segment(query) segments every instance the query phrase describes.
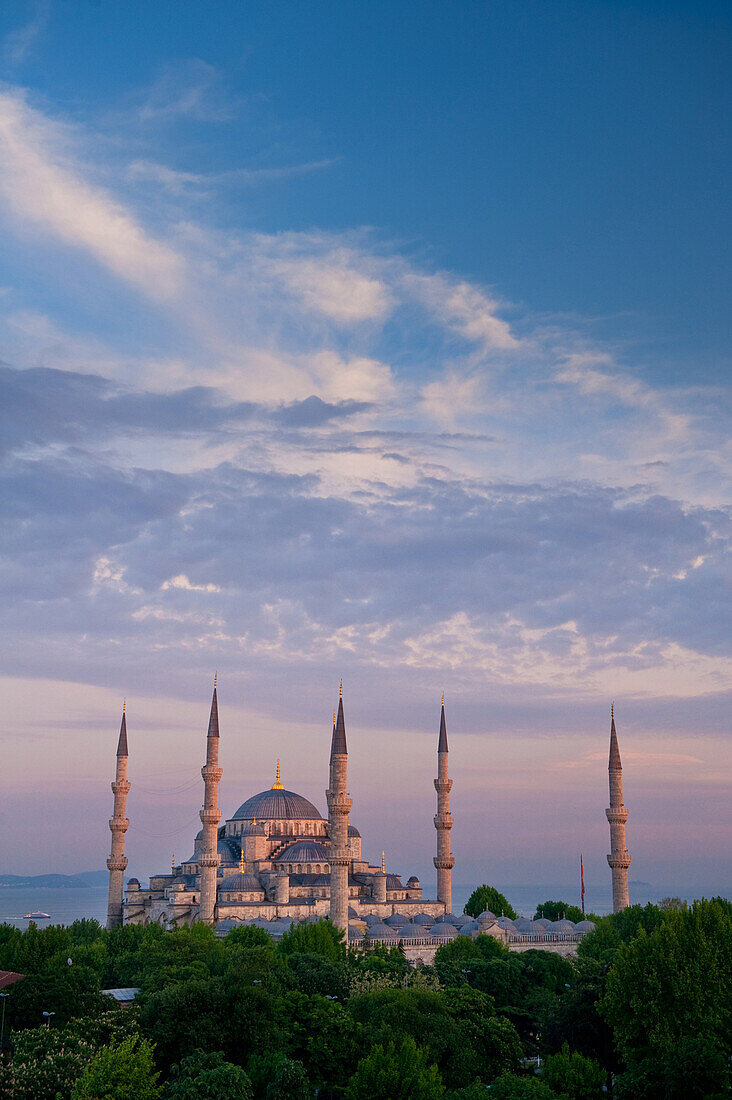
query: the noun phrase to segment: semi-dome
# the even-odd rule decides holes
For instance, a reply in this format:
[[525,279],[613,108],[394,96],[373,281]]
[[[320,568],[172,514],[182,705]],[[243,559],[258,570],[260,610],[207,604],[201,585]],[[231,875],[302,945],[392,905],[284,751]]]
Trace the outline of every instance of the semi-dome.
[[592,920],[585,919],[575,924],[575,931],[584,932],[594,931],[596,929],[596,925]]
[[281,853],[274,857],[275,862],[309,863],[328,860],[328,850],[325,845],[313,840],[306,839],[289,844]]
[[296,820],[322,820],[322,816],[310,801],[298,794],[284,789],[269,789],[253,796],[243,803],[233,816],[232,820],[268,820],[273,819]]
[[242,872],[225,877],[219,888],[223,891],[239,892],[264,891],[257,877],[251,874],[243,873]]

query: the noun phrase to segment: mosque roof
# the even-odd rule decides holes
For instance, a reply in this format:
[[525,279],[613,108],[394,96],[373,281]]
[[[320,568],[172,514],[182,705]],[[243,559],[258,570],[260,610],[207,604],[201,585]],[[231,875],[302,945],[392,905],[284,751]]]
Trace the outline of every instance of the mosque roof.
[[397,890],[404,888],[399,875],[395,874],[386,874],[387,882],[387,890]]
[[360,837],[361,835],[358,829],[354,825],[350,824],[348,826],[348,836],[353,837]]
[[226,891],[262,891],[263,889],[258,878],[252,874],[242,873],[237,873],[226,877],[220,884],[220,889]]
[[274,857],[275,862],[285,861],[307,863],[315,861],[328,861],[328,849],[322,844],[310,839],[305,839],[290,844],[278,855]]
[[249,819],[268,820],[274,819],[295,820],[322,820],[322,816],[310,801],[298,794],[284,789],[269,789],[253,796],[243,803],[230,820],[245,820]]
[[456,937],[460,934],[457,928],[452,923],[445,921],[441,921],[433,926],[430,930],[432,935],[439,939],[451,939]]
[[244,826],[241,835],[244,836],[266,836],[266,832],[263,825],[259,822],[255,821],[251,821]]
[[593,921],[585,919],[575,924],[575,931],[592,931],[597,927]]

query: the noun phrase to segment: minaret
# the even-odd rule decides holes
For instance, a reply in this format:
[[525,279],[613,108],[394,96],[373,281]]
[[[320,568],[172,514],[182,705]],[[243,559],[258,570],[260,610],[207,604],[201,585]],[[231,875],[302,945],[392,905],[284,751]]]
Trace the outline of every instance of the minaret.
[[200,813],[203,835],[200,855],[198,860],[200,868],[200,896],[199,919],[206,923],[212,924],[214,920],[216,900],[217,872],[220,858],[217,850],[218,840],[218,825],[221,815],[217,801],[218,785],[222,775],[222,770],[218,765],[219,729],[217,699],[217,677],[215,677],[207,737],[206,763],[201,772],[204,782],[204,803]]
[[330,759],[329,787],[326,793],[329,816],[330,849],[329,853],[330,875],[330,918],[335,925],[347,933],[348,927],[348,883],[350,860],[348,841],[348,817],[352,804],[347,792],[347,748],[343,706],[342,680],[338,710],[333,730]]
[[434,782],[437,793],[437,813],[434,818],[434,824],[437,831],[437,854],[433,861],[437,872],[437,899],[444,904],[446,913],[452,912],[451,890],[451,872],[455,861],[451,852],[450,837],[453,821],[450,811],[449,797],[452,783],[448,776],[448,745],[446,728],[444,698],[443,692],[441,707],[441,717],[438,747],[438,777]]
[[116,770],[115,781],[110,785],[114,795],[114,805],[113,816],[109,823],[112,836],[110,857],[106,860],[109,871],[109,890],[107,924],[107,929],[111,929],[122,924],[123,914],[123,876],[128,863],[125,853],[125,834],[130,823],[126,816],[126,801],[130,786],[127,776],[128,746],[126,724],[126,706],[124,702],[116,758]]
[[607,857],[612,874],[612,886],[613,912],[617,912],[629,906],[628,868],[632,859],[626,848],[626,840],[625,827],[628,816],[628,811],[623,804],[622,769],[614,717],[614,704],[611,708],[611,722],[609,764],[609,779],[610,807],[605,811],[610,827],[611,852]]

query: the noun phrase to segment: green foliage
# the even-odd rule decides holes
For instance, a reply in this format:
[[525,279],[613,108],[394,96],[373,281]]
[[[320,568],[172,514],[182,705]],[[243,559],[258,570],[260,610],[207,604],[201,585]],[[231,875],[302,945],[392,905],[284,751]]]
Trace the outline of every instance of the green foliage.
[[476,1079],[473,1083],[463,1088],[449,1091],[445,1093],[445,1100],[490,1100],[489,1091],[489,1087],[482,1083],[480,1079]]
[[310,1100],[312,1092],[305,1070],[301,1062],[281,1055],[275,1066],[274,1074],[267,1087],[264,1096],[266,1100]]
[[[548,900],[537,906],[533,919],[545,918],[552,921],[556,921],[562,919],[566,919],[576,923],[586,919],[580,907],[561,901],[556,901]],[[587,919],[594,919],[590,917]]]
[[622,911],[596,919],[597,929],[585,936],[578,946],[578,956],[584,958],[593,958],[605,965],[611,965],[620,944],[628,942],[642,929],[648,933],[661,926],[668,915],[658,907],[649,903],[644,908],[639,905],[631,906]]
[[206,1053],[197,1050],[182,1060],[180,1064],[172,1067],[168,1083],[164,1093],[165,1100],[252,1100],[253,1095],[251,1082],[248,1076],[242,1068],[226,1060],[221,1052]]
[[413,1039],[406,1037],[399,1046],[392,1042],[385,1048],[378,1044],[370,1054],[361,1060],[345,1092],[345,1100],[363,1100],[367,1097],[371,1100],[440,1100],[444,1095],[444,1088],[436,1065],[430,1064],[427,1052],[419,1049]]
[[705,1036],[682,1038],[672,1047],[659,1051],[651,1051],[633,1059],[630,1065],[616,1080],[615,1094],[618,1100],[722,1100],[729,1097],[731,1091],[730,1072],[727,1055],[721,1051]]
[[474,917],[478,916],[487,909],[498,917],[504,915],[510,919],[515,919],[517,914],[504,895],[495,888],[485,884],[475,889],[467,903],[464,911]]
[[144,1039],[131,1036],[118,1045],[104,1047],[98,1052],[79,1078],[72,1092],[72,1100],[156,1100],[162,1093],[156,1083],[159,1075],[154,1066],[152,1046]]
[[605,1073],[597,1062],[577,1052],[571,1052],[566,1041],[559,1052],[546,1058],[542,1079],[552,1090],[568,1100],[602,1100],[605,1080]]
[[492,1083],[489,1095],[490,1100],[556,1100],[556,1095],[546,1084],[536,1077],[523,1077],[513,1074],[503,1074]]
[[[671,1075],[668,1067],[675,1066],[674,1072],[683,1074],[685,1096],[704,1095],[710,1064],[718,1065],[717,1056],[732,1050],[732,1001],[728,993],[732,985],[732,919],[728,905],[702,900],[685,910],[668,909],[662,922],[650,931],[641,926],[632,940],[621,944],[608,977],[601,1010],[614,1030],[615,1039],[628,1068],[629,1078],[638,1084],[644,1065],[651,1074]],[[703,1041],[706,1059],[697,1065],[695,1059],[687,1054]],[[719,1080],[723,1087],[731,1084],[728,1065]]]
[[277,1022],[281,1041],[290,1057],[300,1061],[308,1067],[308,1076],[315,1087],[337,1088],[345,1086],[353,1066],[362,1054],[362,1030],[349,1011],[337,1002],[318,995],[309,996],[292,991],[278,1002]]
[[230,949],[235,946],[247,948],[258,946],[274,948],[274,941],[272,936],[262,928],[254,925],[241,925],[230,930],[224,940],[225,948]]
[[310,995],[317,994],[328,997],[335,997],[342,1001],[347,999],[349,994],[349,971],[345,958],[333,959],[311,954],[292,954],[287,957],[289,968],[298,989],[303,993]]
[[345,956],[344,935],[342,930],[337,928],[328,918],[310,923],[293,924],[289,931],[284,934],[277,945],[278,953],[285,956],[296,954],[310,954],[332,959],[339,959]]

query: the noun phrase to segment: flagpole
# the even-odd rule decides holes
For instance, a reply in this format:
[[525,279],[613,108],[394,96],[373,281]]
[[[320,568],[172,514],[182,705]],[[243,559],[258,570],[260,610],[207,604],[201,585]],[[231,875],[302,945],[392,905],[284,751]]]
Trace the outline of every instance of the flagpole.
[[584,879],[583,862],[583,858],[582,853],[580,858],[581,872],[581,906],[583,917],[585,916],[585,890]]

